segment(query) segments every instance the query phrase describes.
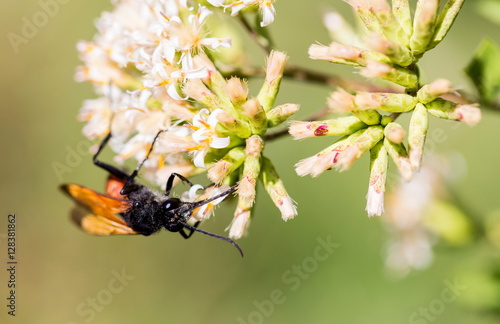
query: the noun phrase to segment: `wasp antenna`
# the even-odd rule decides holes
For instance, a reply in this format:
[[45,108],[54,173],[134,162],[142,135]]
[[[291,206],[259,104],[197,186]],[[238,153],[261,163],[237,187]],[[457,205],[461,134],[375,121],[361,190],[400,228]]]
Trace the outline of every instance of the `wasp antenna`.
[[182,225],[191,230],[199,232],[204,234],[208,236],[214,237],[225,241],[231,243],[233,246],[237,248],[243,258],[244,256],[244,254],[242,250],[238,244],[236,242],[229,238],[212,233],[205,231],[181,221],[179,221]]
[[192,203],[192,209],[196,209],[197,208],[213,201],[220,198],[221,197],[226,196],[237,190],[238,184],[237,184],[235,185],[234,185],[227,190],[219,194],[207,199],[200,201]]

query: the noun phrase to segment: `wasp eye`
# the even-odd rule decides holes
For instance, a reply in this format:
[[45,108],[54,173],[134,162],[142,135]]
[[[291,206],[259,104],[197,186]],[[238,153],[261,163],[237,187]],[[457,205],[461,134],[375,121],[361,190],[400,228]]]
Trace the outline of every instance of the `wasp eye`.
[[179,207],[180,207],[181,203],[181,201],[177,198],[168,198],[162,205],[162,207],[164,211],[170,211]]

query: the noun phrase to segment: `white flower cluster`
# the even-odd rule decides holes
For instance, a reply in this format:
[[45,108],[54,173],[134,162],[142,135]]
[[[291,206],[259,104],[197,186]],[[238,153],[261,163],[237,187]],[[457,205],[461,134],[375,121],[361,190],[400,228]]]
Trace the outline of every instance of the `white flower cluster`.
[[[165,130],[160,136],[153,152],[145,165],[146,177],[153,179],[160,185],[164,185],[170,173],[175,172],[188,176],[197,172],[196,168],[205,168],[204,159],[210,148],[225,148],[229,143],[229,137],[219,138],[214,130],[218,123],[215,110],[211,115],[208,110],[186,99],[180,88],[187,80],[207,78],[208,74],[207,66],[197,62],[197,57],[206,56],[204,50],[216,50],[221,47],[230,47],[231,39],[209,37],[204,25],[213,12],[203,6],[188,6],[186,0],[124,0],[115,2],[114,11],[104,12],[97,22],[98,32],[92,42],[82,41],[77,46],[84,65],[77,69],[76,80],[94,83],[101,98],[85,101],[79,117],[87,122],[83,134],[92,139],[100,138],[112,131],[111,148],[118,153],[115,159],[119,161],[132,157],[142,161],[158,131]],[[194,153],[192,159],[185,152]]]
[[[236,69],[239,63],[233,60],[235,56],[244,62],[245,54],[241,47],[231,48],[231,53],[219,53],[221,48],[231,47],[231,38],[210,37],[220,33],[226,35],[231,32],[222,20],[215,18],[208,6],[215,10],[231,8],[231,15],[240,14],[241,10],[251,6],[250,12],[261,11],[262,27],[274,20],[274,0],[230,1],[145,0],[114,0],[114,10],[102,14],[97,23],[98,32],[91,42],[82,41],[77,46],[84,64],[77,69],[76,80],[94,83],[100,98],[85,101],[78,118],[86,123],[83,132],[89,139],[101,139],[111,133],[109,145],[116,153],[115,160],[120,163],[129,158],[139,160],[143,176],[164,188],[171,173],[177,173],[187,178],[206,172],[209,179],[217,185],[206,190],[198,199],[213,197],[237,183],[246,183],[236,192],[239,197],[234,220],[229,227],[230,237],[237,239],[243,235],[248,227],[251,212],[255,199],[255,185],[260,178],[285,221],[297,215],[294,203],[287,193],[272,164],[262,153],[264,147],[262,139],[268,128],[277,127],[299,109],[297,104],[274,105],[287,57],[284,53],[273,51],[269,54],[265,79],[257,97],[250,97],[246,80],[235,77],[226,79],[220,69]],[[194,211],[192,219],[201,220],[209,217],[215,205],[223,199],[217,199]],[[246,145],[253,142],[260,143],[250,150]],[[191,201],[197,193],[193,190],[186,201]]]

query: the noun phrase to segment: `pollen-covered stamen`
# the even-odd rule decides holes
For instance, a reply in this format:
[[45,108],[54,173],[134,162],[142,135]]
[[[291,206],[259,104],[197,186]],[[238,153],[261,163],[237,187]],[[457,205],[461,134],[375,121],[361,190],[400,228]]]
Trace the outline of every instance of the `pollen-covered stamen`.
[[205,145],[197,145],[186,149],[186,151],[197,151],[201,150],[205,148]]
[[160,15],[168,22],[170,22],[171,21],[169,17],[165,14],[162,12],[160,12]]

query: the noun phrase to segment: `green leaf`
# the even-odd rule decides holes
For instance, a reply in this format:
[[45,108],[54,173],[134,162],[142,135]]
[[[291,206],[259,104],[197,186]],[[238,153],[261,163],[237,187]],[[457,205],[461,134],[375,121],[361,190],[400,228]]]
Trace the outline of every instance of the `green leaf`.
[[478,48],[472,60],[465,69],[466,74],[469,76],[478,91],[481,102],[490,103],[495,100],[500,88],[500,49],[491,39],[484,39]]

